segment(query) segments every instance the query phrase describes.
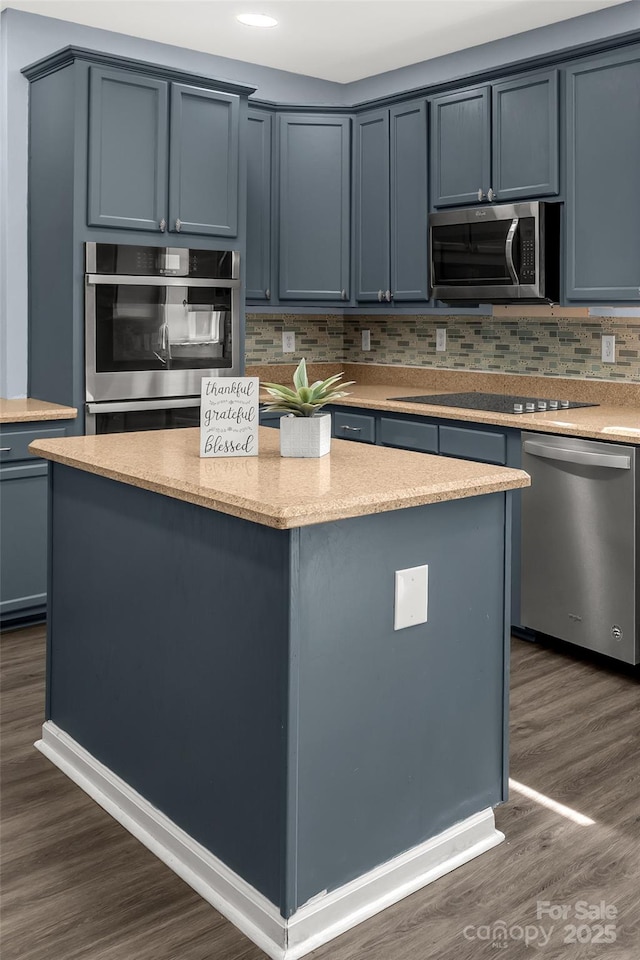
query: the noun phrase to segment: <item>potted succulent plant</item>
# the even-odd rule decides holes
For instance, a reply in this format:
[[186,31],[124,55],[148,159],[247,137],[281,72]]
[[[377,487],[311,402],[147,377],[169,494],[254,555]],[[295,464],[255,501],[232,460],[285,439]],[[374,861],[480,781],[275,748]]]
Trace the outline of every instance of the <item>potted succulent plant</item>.
[[293,376],[294,389],[279,384],[269,383],[261,384],[273,399],[264,407],[268,411],[282,412],[288,414],[280,419],[280,451],[282,457],[322,457],[330,452],[331,432],[331,414],[320,412],[323,406],[335,400],[348,395],[342,388],[351,385],[354,381],[339,384],[342,373],[333,376],[323,381],[317,381],[309,386],[305,358],[300,361]]

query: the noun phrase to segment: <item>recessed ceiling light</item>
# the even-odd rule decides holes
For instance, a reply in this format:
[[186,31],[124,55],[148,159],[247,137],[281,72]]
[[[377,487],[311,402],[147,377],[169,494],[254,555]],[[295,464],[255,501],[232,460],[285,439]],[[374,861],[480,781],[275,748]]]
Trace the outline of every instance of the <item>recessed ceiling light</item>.
[[240,22],[246,25],[257,27],[273,27],[279,22],[274,18],[269,16],[258,14],[240,14],[235,18]]

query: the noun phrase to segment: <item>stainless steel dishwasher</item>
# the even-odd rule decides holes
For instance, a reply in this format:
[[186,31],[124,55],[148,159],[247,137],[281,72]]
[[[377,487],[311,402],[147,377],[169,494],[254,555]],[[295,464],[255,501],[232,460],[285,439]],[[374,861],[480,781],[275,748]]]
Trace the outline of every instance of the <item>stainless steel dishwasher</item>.
[[639,623],[640,592],[638,588],[639,562],[639,486],[635,446],[524,432],[522,436],[522,467],[531,477],[531,488],[522,491],[522,625],[634,665],[640,661]]

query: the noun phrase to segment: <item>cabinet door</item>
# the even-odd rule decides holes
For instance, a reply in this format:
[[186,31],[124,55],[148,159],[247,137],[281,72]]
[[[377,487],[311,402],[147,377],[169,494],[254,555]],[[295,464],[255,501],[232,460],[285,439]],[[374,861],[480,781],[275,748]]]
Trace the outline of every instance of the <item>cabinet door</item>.
[[391,290],[396,301],[419,300],[429,300],[427,238],[428,209],[427,186],[427,136],[426,101],[396,105],[390,109],[391,255]]
[[169,199],[169,230],[194,234],[232,237],[237,235],[238,205],[239,96],[173,83],[171,90],[170,180]]
[[247,147],[247,230],[246,253],[246,295],[249,300],[270,300],[271,268],[271,179],[272,115],[260,111],[250,110],[248,116]]
[[559,189],[558,104],[558,72],[554,71],[495,84],[492,91],[493,178],[492,185],[498,201],[509,201],[522,198],[557,194]]
[[609,302],[640,300],[640,191],[638,187],[640,166],[640,49],[636,47],[584,61],[566,69],[567,235],[566,299]]
[[0,566],[2,573],[0,580],[0,619],[5,622],[21,617],[42,613],[46,602],[47,560],[47,484],[48,468],[45,462],[37,461],[0,467]]
[[279,120],[279,294],[282,299],[315,300],[348,300],[350,221],[350,118],[331,116],[280,115]]
[[356,299],[360,301],[379,301],[381,293],[390,288],[390,219],[389,194],[389,110],[382,109],[359,116],[355,122],[355,151],[354,172],[355,194],[355,213]]
[[431,103],[431,141],[432,203],[436,207],[478,202],[480,190],[485,196],[490,186],[490,108],[489,87],[484,86],[436,98]]
[[167,146],[168,92],[166,82],[139,76],[130,72],[91,67],[90,74],[88,224],[94,226],[153,231],[159,231],[166,217],[168,157]]

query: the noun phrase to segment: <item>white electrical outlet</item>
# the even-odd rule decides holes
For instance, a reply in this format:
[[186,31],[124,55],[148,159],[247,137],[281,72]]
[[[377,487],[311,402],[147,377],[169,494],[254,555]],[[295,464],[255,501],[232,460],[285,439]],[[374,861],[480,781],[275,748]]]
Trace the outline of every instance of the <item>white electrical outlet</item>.
[[367,351],[371,350],[371,344],[370,329],[363,329],[361,333],[362,339],[362,350]]
[[394,631],[418,624],[427,622],[428,608],[428,564],[395,571]]
[[603,363],[615,363],[615,335],[603,335],[601,339],[601,357]]
[[295,332],[283,332],[282,337],[282,347],[283,353],[291,353],[295,352]]
[[436,352],[446,352],[447,332],[446,328],[436,328]]

